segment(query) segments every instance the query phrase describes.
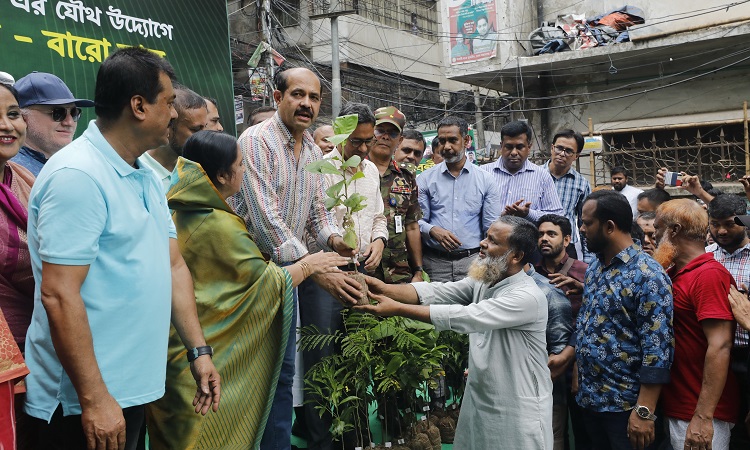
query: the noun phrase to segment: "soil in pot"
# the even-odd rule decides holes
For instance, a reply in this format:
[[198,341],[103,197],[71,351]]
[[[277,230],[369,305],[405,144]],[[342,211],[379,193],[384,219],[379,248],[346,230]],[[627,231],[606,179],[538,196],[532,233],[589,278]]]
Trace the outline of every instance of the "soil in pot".
[[347,272],[347,276],[348,276],[358,282],[361,286],[360,291],[362,295],[358,301],[357,306],[366,305],[370,305],[370,299],[368,293],[368,287],[365,281],[365,275],[359,272]]
[[443,443],[452,444],[455,438],[456,424],[455,420],[452,417],[446,416],[440,419],[438,423],[438,428],[440,431],[441,440]]
[[410,442],[410,446],[412,450],[432,450],[433,448],[429,438],[427,434],[421,433],[416,433]]

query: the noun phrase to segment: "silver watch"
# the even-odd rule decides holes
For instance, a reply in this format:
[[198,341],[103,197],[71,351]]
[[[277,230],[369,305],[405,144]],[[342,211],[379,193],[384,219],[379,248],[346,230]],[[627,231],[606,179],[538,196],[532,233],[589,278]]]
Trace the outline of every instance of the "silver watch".
[[641,418],[645,420],[650,420],[655,421],[657,418],[657,416],[653,414],[647,406],[640,405],[636,405],[635,410],[636,414]]

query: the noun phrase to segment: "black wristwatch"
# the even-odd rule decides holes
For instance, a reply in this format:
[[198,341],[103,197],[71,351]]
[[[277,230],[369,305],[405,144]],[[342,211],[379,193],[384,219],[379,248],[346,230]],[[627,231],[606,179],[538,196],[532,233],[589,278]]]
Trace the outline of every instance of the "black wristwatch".
[[657,416],[653,414],[647,406],[640,405],[636,405],[635,410],[636,413],[641,419],[655,421],[657,418]]
[[212,356],[214,352],[212,346],[200,346],[202,347],[197,347],[187,350],[187,358],[189,362],[193,362],[195,360],[199,357],[204,355],[208,355]]
[[419,272],[423,272],[424,271],[422,266],[418,266],[412,269],[412,275],[414,275]]
[[376,240],[382,240],[384,245],[387,245],[387,239],[385,237],[381,236],[380,236],[375,239]]

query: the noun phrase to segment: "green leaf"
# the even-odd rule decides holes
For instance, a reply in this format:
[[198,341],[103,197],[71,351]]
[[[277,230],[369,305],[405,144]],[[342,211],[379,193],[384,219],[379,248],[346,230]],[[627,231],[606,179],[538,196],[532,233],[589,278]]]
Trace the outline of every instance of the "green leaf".
[[[335,135],[346,135],[347,137],[356,129],[358,122],[358,114],[350,114],[352,115],[340,116],[335,118],[333,122],[333,127]],[[330,138],[329,141],[333,142]]]
[[403,362],[403,356],[397,353],[391,360],[388,365],[386,369],[386,376],[390,376],[396,373],[400,368]]
[[325,139],[327,140],[335,145],[337,145],[347,140],[349,136],[352,133],[347,133],[343,134],[338,134],[331,136]]
[[358,243],[358,239],[356,234],[354,230],[352,229],[347,229],[344,234],[343,239],[346,245],[353,249],[357,247]]
[[427,323],[418,321],[408,318],[403,318],[403,326],[408,329],[427,330],[434,330],[434,325]]
[[351,213],[355,213],[360,211],[366,208],[366,204],[364,202],[357,205],[351,209]]
[[329,197],[325,199],[324,203],[327,210],[331,210],[332,209],[336,206],[340,204],[340,200],[338,197],[334,198]]
[[365,201],[366,197],[359,193],[354,193],[348,197],[343,203],[346,207],[352,209],[361,204],[366,205]]
[[343,180],[336,183],[330,187],[326,190],[326,193],[329,198],[338,198],[345,184],[345,180]]
[[305,168],[308,172],[324,174],[340,174],[340,171],[327,159],[315,161],[306,165]]
[[359,166],[361,162],[361,157],[357,155],[353,155],[347,160],[343,163],[343,167],[346,168],[351,168]]
[[349,180],[350,182],[359,179],[364,178],[365,174],[361,171],[357,171]]

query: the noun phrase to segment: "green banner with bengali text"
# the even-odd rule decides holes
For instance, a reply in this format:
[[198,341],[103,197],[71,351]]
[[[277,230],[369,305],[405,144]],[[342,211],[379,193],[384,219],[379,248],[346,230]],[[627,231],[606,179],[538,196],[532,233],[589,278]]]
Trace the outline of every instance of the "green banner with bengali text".
[[[17,79],[33,71],[53,73],[65,81],[77,98],[94,99],[96,73],[102,61],[120,47],[142,46],[166,58],[174,67],[179,81],[202,95],[217,98],[223,125],[227,133],[235,134],[232,75],[226,0],[0,0],[0,71],[8,72]],[[84,108],[82,122],[95,118],[93,108]],[[87,126],[78,126],[79,135]]]

